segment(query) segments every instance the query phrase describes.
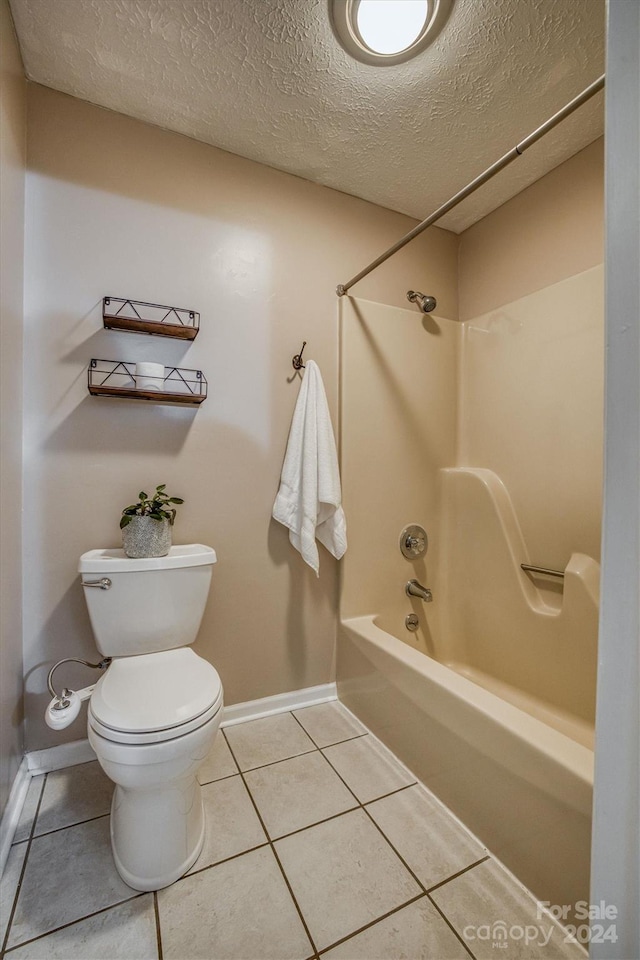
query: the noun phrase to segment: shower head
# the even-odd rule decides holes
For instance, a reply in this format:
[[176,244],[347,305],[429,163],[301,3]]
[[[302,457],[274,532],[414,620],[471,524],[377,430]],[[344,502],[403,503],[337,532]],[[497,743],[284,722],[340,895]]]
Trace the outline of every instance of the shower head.
[[437,302],[435,298],[429,295],[426,295],[420,292],[410,290],[407,293],[407,298],[411,303],[416,303],[422,313],[430,313],[435,309]]

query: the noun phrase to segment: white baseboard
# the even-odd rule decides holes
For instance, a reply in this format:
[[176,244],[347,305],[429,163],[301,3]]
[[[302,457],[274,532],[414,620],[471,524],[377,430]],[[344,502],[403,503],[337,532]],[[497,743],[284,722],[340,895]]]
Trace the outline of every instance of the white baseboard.
[[242,703],[235,704],[225,707],[221,724],[224,727],[289,711],[330,701],[337,699],[336,683],[332,682]]
[[38,751],[29,752],[26,756],[30,775],[35,776],[91,761],[96,759],[96,755],[87,738],[59,745]]
[[[337,698],[336,683],[329,683],[224,707],[222,727],[334,700]],[[87,738],[28,753],[26,757],[30,776],[34,776],[95,760],[96,756]]]
[[2,875],[26,797],[31,777],[26,756],[23,758],[14,780],[0,826],[0,876]]

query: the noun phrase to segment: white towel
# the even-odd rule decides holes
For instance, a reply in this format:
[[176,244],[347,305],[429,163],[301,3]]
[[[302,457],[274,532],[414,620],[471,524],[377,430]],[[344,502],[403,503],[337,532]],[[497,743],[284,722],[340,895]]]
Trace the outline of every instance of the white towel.
[[336,447],[322,378],[317,364],[310,359],[306,364],[305,372],[293,416],[281,477],[280,487],[272,511],[273,517],[288,528],[290,542],[319,576],[319,559],[316,537],[337,560],[342,557],[347,548],[345,515],[341,506],[341,489]]

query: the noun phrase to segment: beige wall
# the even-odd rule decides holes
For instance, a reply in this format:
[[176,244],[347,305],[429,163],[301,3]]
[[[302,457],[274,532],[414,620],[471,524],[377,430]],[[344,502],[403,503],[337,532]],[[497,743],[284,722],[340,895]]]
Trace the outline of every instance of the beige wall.
[[[319,581],[290,546],[286,529],[269,520],[299,381],[292,377],[291,357],[307,339],[306,353],[322,368],[333,417],[337,416],[337,314],[335,288],[413,225],[408,218],[37,86],[30,87],[29,108],[25,362],[30,382],[25,393],[25,496],[29,507],[25,524],[25,641],[28,741],[30,750],[85,735],[81,719],[61,735],[49,732],[42,722],[46,669],[61,656],[96,656],[76,570],[78,556],[87,549],[119,543],[119,512],[139,490],[163,482],[186,501],[175,526],[176,542],[201,541],[215,546],[219,559],[197,649],[219,668],[229,704],[332,680],[337,606],[337,565],[322,548]],[[91,357],[153,360],[202,369],[209,380],[209,398],[198,411],[87,396],[85,371]],[[374,300],[402,305],[408,288],[436,289],[445,315],[456,317],[457,237],[437,228],[405,250],[360,286],[359,293]],[[201,333],[190,349],[174,341],[103,331],[100,300],[106,293],[195,308],[202,312]],[[88,682],[93,677],[69,672],[72,682]]]
[[22,637],[21,614],[21,560],[22,354],[25,153],[26,123],[26,84],[7,2],[0,0],[0,191],[1,197],[0,230],[0,268],[2,291],[0,303],[0,639],[0,814],[4,808],[22,753]]
[[459,254],[459,316],[464,322],[603,263],[604,175],[603,139],[600,138],[461,234]]

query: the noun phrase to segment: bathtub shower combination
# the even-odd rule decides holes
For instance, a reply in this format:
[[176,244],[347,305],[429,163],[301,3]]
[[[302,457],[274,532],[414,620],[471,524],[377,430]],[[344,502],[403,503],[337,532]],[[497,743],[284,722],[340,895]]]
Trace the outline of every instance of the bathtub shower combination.
[[[601,400],[602,272],[596,268],[465,324],[355,299],[341,301],[342,370],[341,445],[344,503],[350,526],[350,550],[343,561],[337,674],[340,699],[369,726],[539,899],[562,905],[588,900],[598,615],[599,463],[598,435],[571,443],[585,417],[597,422]],[[534,363],[539,380],[567,390],[567,402],[548,420],[532,407],[526,388],[526,366]],[[592,357],[567,374],[563,350]],[[424,547],[412,523],[425,528]],[[567,477],[580,477],[566,490]],[[552,369],[563,371],[553,382]]]

